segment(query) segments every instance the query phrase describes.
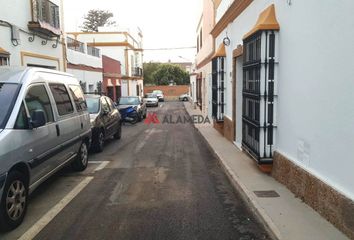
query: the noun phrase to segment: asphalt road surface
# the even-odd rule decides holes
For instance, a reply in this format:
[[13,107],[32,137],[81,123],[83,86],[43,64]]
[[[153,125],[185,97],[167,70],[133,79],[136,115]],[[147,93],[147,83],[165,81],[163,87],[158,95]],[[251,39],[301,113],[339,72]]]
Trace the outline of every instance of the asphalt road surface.
[[[90,161],[96,165],[79,174],[64,170],[40,187],[32,197],[29,207],[29,213],[22,227],[7,235],[8,240],[13,236],[31,236],[35,239],[86,239],[122,239],[127,240],[134,239],[221,239],[270,239],[264,227],[257,220],[229,183],[222,169],[202,138],[192,124],[146,124],[142,122],[132,126],[128,124],[124,126],[122,139],[118,141],[113,140],[108,142],[103,153],[90,155]],[[173,119],[187,116],[183,103],[163,103],[157,108],[150,108],[148,112],[155,112],[161,123],[165,115],[171,115]],[[80,184],[80,190],[64,207],[57,203]],[[56,204],[60,207],[56,214],[47,214],[43,217],[47,210],[52,211]],[[53,190],[61,184],[60,191]],[[52,196],[61,192],[65,193],[56,197]],[[83,186],[81,181],[89,178]],[[22,231],[16,235],[16,231]]]

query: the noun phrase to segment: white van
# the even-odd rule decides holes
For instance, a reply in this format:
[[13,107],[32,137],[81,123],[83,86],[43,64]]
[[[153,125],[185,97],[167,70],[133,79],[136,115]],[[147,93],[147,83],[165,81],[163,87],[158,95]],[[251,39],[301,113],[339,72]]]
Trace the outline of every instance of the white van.
[[20,225],[26,212],[28,196],[37,186],[61,168],[70,163],[76,171],[83,171],[88,165],[88,149],[90,144],[91,134],[90,118],[84,96],[78,81],[71,75],[65,73],[39,68],[22,68],[0,67],[0,198],[0,230],[4,231],[13,229]]

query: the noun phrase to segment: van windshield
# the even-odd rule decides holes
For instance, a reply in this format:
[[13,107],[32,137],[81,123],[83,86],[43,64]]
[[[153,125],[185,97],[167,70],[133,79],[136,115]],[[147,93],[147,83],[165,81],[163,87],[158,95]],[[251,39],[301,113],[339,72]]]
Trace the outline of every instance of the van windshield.
[[12,83],[0,83],[0,129],[4,128],[6,124],[10,114],[13,107],[14,102],[17,96],[18,84]]

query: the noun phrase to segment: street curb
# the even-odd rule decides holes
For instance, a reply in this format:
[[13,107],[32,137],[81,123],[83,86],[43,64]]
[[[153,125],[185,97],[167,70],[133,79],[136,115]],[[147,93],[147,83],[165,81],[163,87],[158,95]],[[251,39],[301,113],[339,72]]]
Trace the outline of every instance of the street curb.
[[[222,158],[220,154],[216,151],[213,148],[209,142],[204,136],[201,132],[199,128],[194,124],[193,124],[198,133],[199,133],[207,144],[208,147],[213,154],[219,161],[219,162],[230,182],[234,188],[240,195],[245,202],[246,202],[248,206],[265,227],[267,231],[273,239],[281,240],[283,239],[279,230],[269,216],[264,210],[257,202],[254,197],[252,192],[249,191],[245,185],[241,182],[236,174],[234,174],[232,170]],[[190,114],[185,105],[184,104],[186,112],[190,115]]]

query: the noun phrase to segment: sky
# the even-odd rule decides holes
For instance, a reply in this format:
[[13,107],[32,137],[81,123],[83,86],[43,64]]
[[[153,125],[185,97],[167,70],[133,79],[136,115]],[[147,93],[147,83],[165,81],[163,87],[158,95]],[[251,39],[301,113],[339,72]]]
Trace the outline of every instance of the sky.
[[[143,33],[143,49],[196,47],[196,28],[202,13],[202,0],[64,0],[65,27],[65,31],[69,32],[74,31],[79,31],[83,21],[83,16],[91,9],[110,10],[114,15],[113,20],[117,23],[119,27],[124,29],[128,28],[132,31],[139,27]],[[173,62],[193,62],[196,54],[196,49],[186,49],[182,50],[154,51],[144,50],[144,62],[166,62],[170,60]]]

